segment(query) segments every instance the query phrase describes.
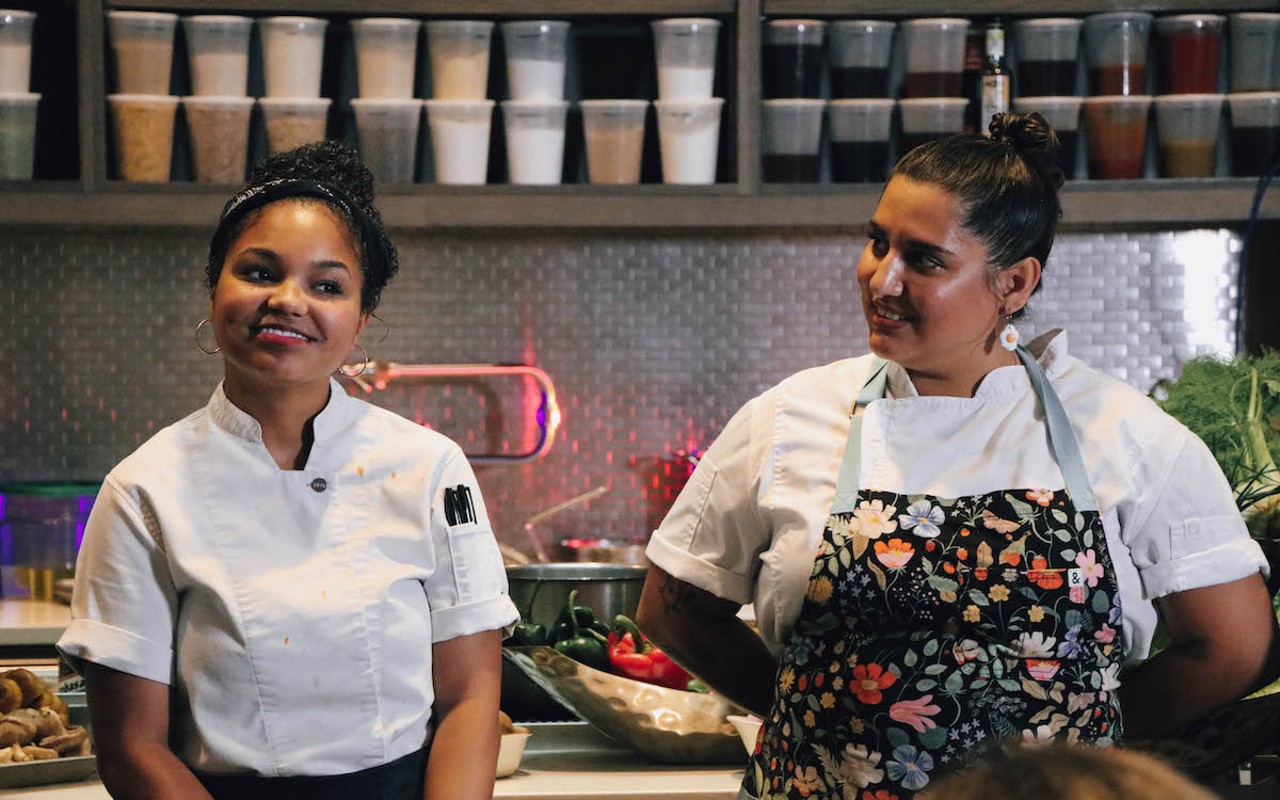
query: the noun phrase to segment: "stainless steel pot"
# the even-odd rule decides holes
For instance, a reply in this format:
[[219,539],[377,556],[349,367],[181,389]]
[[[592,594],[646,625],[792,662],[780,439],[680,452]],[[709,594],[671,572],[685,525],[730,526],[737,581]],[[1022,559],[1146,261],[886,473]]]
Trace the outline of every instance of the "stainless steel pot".
[[550,626],[566,603],[570,592],[578,589],[577,602],[593,609],[598,617],[610,623],[617,613],[634,617],[639,601],[647,568],[639,565],[599,563],[543,563],[507,567],[506,571],[512,599],[524,620]]

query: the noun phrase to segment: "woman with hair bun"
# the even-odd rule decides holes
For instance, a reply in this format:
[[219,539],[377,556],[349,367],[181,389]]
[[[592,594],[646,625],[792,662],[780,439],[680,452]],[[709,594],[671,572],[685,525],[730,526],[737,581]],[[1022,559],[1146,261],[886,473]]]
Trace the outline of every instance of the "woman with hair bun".
[[196,328],[196,346],[223,362],[223,378],[205,408],[157,433],[107,475],[86,527],[77,565],[71,622],[58,647],[85,680],[101,778],[113,798],[252,800],[404,800],[491,797],[496,773],[501,637],[518,618],[473,473],[459,447],[441,435],[349,395],[335,379],[397,267],[397,256],[373,203],[373,177],[353,149],[324,141],[274,156],[257,166],[245,187],[228,201],[211,239],[206,270],[210,314]]
[[[652,565],[639,609],[640,625],[684,667],[765,719],[740,797],[904,800],[1004,740],[1115,744],[1125,736],[1163,732],[1246,693],[1263,677],[1274,621],[1262,576],[1267,562],[1244,528],[1227,482],[1204,444],[1140,392],[1083,364],[1068,353],[1066,334],[1053,329],[1026,343],[1014,324],[1039,286],[1060,215],[1056,135],[1039,114],[995,116],[989,134],[938,139],[908,152],[895,167],[870,221],[856,275],[872,353],[797,373],[748,403],[720,433],[647,548]],[[1148,661],[1157,618],[1172,641]],[[759,636],[736,614],[752,602]]]

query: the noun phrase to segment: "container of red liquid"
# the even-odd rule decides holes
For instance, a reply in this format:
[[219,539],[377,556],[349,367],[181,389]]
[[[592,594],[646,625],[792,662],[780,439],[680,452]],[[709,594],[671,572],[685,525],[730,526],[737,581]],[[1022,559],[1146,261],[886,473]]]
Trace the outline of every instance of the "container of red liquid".
[[1153,97],[1146,95],[1088,97],[1083,100],[1084,121],[1086,126],[1087,156],[1090,179],[1137,179],[1143,176],[1149,115]]
[[1109,12],[1089,16],[1084,23],[1086,49],[1090,78],[1090,93],[1094,95],[1146,95],[1149,36],[1152,16],[1144,12]]
[[1160,18],[1156,22],[1161,54],[1161,84],[1163,94],[1211,94],[1218,91],[1219,71],[1226,18],[1220,15],[1204,14],[1186,14]]

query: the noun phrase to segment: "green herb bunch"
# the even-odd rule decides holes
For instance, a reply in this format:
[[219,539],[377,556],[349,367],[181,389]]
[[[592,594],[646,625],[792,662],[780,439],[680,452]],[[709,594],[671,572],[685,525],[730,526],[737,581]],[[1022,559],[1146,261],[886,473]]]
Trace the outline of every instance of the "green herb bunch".
[[1251,533],[1264,547],[1274,567],[1280,552],[1280,470],[1275,462],[1280,450],[1280,351],[1266,350],[1256,355],[1242,354],[1229,361],[1209,356],[1197,357],[1184,364],[1179,379],[1167,385],[1163,408],[1201,438],[1213,454],[1235,491],[1237,505],[1244,516]]

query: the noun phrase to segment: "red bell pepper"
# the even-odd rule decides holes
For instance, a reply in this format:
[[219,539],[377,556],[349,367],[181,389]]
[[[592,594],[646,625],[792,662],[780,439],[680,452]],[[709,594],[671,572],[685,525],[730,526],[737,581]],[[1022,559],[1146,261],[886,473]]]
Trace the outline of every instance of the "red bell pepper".
[[607,641],[609,661],[617,672],[629,678],[670,688],[686,690],[691,680],[690,674],[672,660],[661,650],[645,638],[633,621],[623,615],[617,615]]

